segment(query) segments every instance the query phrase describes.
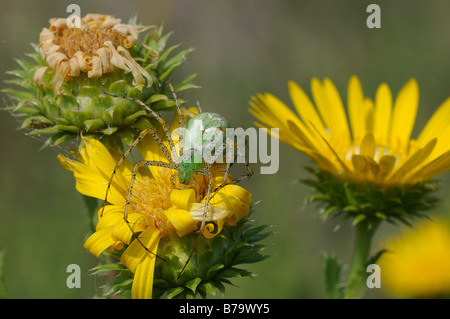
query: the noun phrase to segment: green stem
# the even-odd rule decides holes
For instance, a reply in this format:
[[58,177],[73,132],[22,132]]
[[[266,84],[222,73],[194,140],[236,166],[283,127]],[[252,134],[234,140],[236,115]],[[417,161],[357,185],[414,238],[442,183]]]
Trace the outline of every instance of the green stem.
[[379,224],[368,226],[366,222],[361,222],[356,225],[355,243],[349,278],[346,286],[344,298],[361,298],[363,295],[367,286],[366,285],[367,274],[366,270],[373,236]]

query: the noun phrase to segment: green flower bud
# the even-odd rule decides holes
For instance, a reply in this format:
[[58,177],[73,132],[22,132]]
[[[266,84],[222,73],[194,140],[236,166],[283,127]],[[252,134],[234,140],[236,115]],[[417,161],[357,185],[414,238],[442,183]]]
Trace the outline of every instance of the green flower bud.
[[[137,98],[155,110],[175,110],[175,103],[172,92],[168,85],[172,74],[183,62],[191,49],[181,51],[171,58],[170,56],[178,46],[165,47],[171,33],[163,35],[162,27],[136,25],[133,21],[128,24],[122,24],[119,19],[104,15],[89,14],[81,19],[81,28],[72,28],[68,26],[65,19],[50,19],[50,28],[44,28],[41,33],[39,46],[34,45],[34,52],[29,55],[33,60],[17,60],[21,69],[8,72],[16,78],[8,81],[17,88],[10,87],[2,90],[11,97],[11,103],[6,109],[21,120],[21,129],[28,129],[29,135],[49,135],[43,146],[57,145],[73,139],[81,135],[101,139],[103,143],[120,149],[123,141],[130,144],[142,129],[151,125],[152,118],[143,107],[130,100],[107,96],[106,93]],[[176,92],[196,87],[191,81],[195,74],[178,83],[172,83]],[[138,34],[147,32],[142,42],[138,42]]]

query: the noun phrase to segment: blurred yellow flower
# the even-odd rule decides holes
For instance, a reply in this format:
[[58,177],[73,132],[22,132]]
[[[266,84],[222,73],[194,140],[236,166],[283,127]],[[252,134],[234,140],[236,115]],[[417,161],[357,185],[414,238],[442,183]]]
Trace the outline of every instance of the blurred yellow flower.
[[450,136],[450,97],[445,101],[434,114],[416,140],[410,138],[415,121],[419,99],[419,89],[415,79],[409,80],[402,88],[394,100],[388,85],[384,83],[379,86],[374,101],[364,96],[360,81],[356,76],[352,76],[348,85],[347,103],[349,122],[341,98],[335,86],[330,79],[325,78],[322,82],[316,78],[312,79],[311,86],[315,107],[305,92],[295,82],[289,81],[289,93],[295,108],[299,115],[294,114],[284,103],[270,93],[259,94],[250,101],[250,112],[262,123],[256,123],[260,128],[265,126],[279,128],[279,139],[312,158],[320,168],[334,175],[359,184],[369,181],[382,187],[397,185],[411,185],[439,174],[450,169],[450,147],[448,143]]
[[[119,250],[128,245],[121,257],[121,263],[135,274],[131,294],[132,298],[152,298],[153,276],[156,258],[154,254],[158,254],[158,244],[161,238],[171,239],[175,236],[179,238],[198,230],[204,209],[208,182],[206,177],[199,175],[195,177],[195,186],[184,189],[175,189],[177,179],[172,180],[172,176],[177,174],[175,170],[151,165],[148,170],[142,168],[137,172],[128,209],[128,221],[133,229],[132,233],[123,217],[133,169],[133,165],[127,159],[116,173],[112,181],[108,198],[109,205],[98,211],[98,222],[95,233],[86,240],[84,247],[97,257],[106,249]],[[121,156],[117,151],[108,151],[105,146],[95,139],[83,138],[84,146],[80,151],[79,162],[60,155],[58,157],[63,167],[74,173],[77,190],[82,194],[104,200],[110,177]],[[214,194],[207,212],[207,223],[202,235],[211,239],[219,233],[225,223],[233,226],[250,211],[251,194],[240,186],[230,184],[223,187]],[[139,143],[141,155],[147,160],[168,162],[153,138],[148,136]],[[225,165],[213,165],[211,170],[214,179],[212,187],[217,188],[223,181]],[[137,240],[132,240],[133,233],[138,234]]]
[[417,229],[407,228],[402,235],[388,239],[385,247],[387,251],[381,257],[378,262],[381,270],[381,286],[387,288],[391,293],[400,297],[423,298],[450,297],[450,223],[442,221],[429,221],[427,220],[418,226]]

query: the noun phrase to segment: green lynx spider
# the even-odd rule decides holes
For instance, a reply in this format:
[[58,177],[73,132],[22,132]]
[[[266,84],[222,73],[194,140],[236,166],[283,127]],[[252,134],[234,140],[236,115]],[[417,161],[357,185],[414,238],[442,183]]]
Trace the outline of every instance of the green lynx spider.
[[[247,161],[246,163],[248,173],[240,178],[234,179],[230,182],[226,182],[230,172],[231,162],[227,162],[222,184],[213,191],[212,186],[213,177],[210,171],[211,166],[224,154],[224,149],[230,141],[226,141],[225,134],[217,134],[229,128],[229,124],[223,116],[215,113],[201,113],[193,117],[184,126],[184,121],[181,112],[181,108],[176,97],[173,87],[170,83],[169,85],[175,101],[177,110],[179,117],[179,126],[185,128],[185,137],[189,135],[192,137],[195,123],[201,122],[203,130],[213,130],[216,148],[211,158],[206,163],[202,155],[207,147],[211,148],[211,144],[205,144],[200,136],[200,140],[194,138],[189,146],[185,148],[180,147],[180,151],[185,150],[179,157],[176,151],[175,145],[166,122],[153,110],[141,101],[135,98],[110,94],[105,94],[118,98],[122,98],[131,100],[140,105],[150,114],[156,119],[161,126],[170,148],[170,153],[166,146],[153,128],[144,129],[126,151],[115,165],[108,184],[101,214],[102,215],[107,202],[108,196],[113,179],[118,169],[122,164],[126,158],[146,135],[150,134],[158,145],[169,162],[141,160],[134,165],[127,195],[123,219],[132,233],[134,237],[142,246],[147,251],[164,261],[164,259],[148,249],[140,240],[136,235],[128,219],[128,214],[129,206],[136,175],[136,171],[143,166],[154,166],[177,170],[178,179],[181,184],[188,185],[195,182],[194,176],[197,174],[206,176],[209,180],[207,189],[205,206],[199,231],[202,232],[206,223],[207,210],[210,200],[216,193],[220,189],[229,184],[234,184],[253,175],[253,173]],[[178,277],[182,274],[185,268],[189,262],[195,250],[195,244],[193,249]],[[221,138],[219,146],[217,143],[217,138]],[[171,179],[173,183],[174,174]]]

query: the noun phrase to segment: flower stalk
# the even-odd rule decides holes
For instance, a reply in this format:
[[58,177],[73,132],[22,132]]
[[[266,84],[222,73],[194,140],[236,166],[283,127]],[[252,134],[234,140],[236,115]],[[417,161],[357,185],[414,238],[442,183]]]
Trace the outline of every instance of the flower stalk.
[[362,222],[355,226],[355,235],[354,248],[349,277],[345,290],[344,298],[361,298],[365,291],[367,274],[366,270],[368,265],[372,239],[380,223],[379,221],[376,225],[369,226],[366,222]]

